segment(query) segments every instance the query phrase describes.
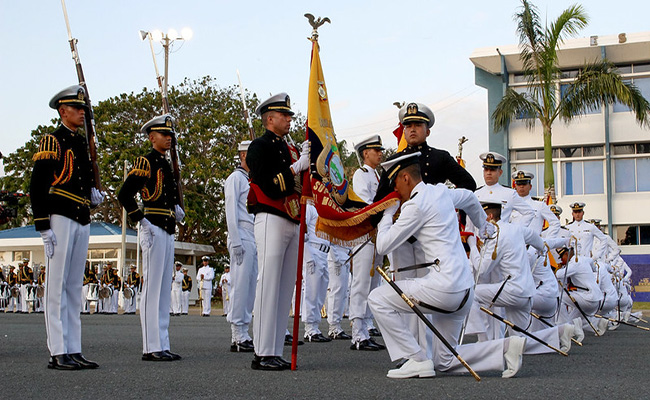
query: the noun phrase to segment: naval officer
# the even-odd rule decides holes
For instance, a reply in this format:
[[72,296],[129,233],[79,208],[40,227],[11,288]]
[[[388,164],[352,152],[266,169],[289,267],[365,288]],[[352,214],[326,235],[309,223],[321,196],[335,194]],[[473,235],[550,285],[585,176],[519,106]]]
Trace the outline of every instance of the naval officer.
[[231,326],[231,344],[230,351],[235,352],[252,352],[254,348],[252,339],[249,334],[249,326],[252,320],[252,313],[254,304],[258,270],[257,255],[254,232],[254,217],[246,208],[246,203],[249,191],[249,169],[246,158],[251,141],[245,140],[238,145],[238,157],[241,163],[228,177],[224,185],[226,222],[228,230],[228,247],[230,255],[231,277],[230,309],[227,315],[227,320]]
[[51,357],[48,368],[67,370],[98,367],[97,363],[85,359],[81,353],[81,323],[80,318],[82,282],[89,241],[90,208],[102,202],[105,194],[96,189],[85,137],[76,131],[84,125],[85,114],[88,110],[83,87],[75,85],[62,90],[50,100],[49,106],[58,111],[62,123],[54,132],[44,135],[33,158],[34,164],[30,188],[30,196],[34,218],[35,228],[40,233],[43,240],[46,259],[45,310],[45,321],[48,347]]
[[[140,223],[140,242],[143,252],[143,267],[140,315],[143,343],[142,361],[166,361],[179,360],[180,356],[171,352],[168,331],[170,315],[171,286],[174,252],[174,235],[177,222],[181,222],[185,214],[179,203],[177,184],[170,164],[165,157],[166,151],[170,150],[174,133],[172,116],[165,114],[152,119],[142,126],[142,133],[148,134],[153,149],[146,155],[138,157],[118,194],[118,199],[125,209],[131,221]],[[135,198],[137,191],[141,194],[144,210],[139,208]]]
[[291,109],[289,96],[284,92],[271,97],[260,104],[256,110],[266,130],[264,135],[254,140],[249,147],[246,161],[250,169],[250,189],[248,199],[248,209],[254,216],[254,232],[257,249],[259,273],[254,306],[253,335],[255,354],[251,367],[260,370],[282,370],[290,368],[290,363],[282,358],[291,300],[296,273],[299,243],[299,225],[300,214],[299,191],[295,188],[300,179],[299,175],[309,167],[309,148],[307,142],[303,144],[301,153],[293,146],[288,144],[285,137],[289,132],[293,114]]

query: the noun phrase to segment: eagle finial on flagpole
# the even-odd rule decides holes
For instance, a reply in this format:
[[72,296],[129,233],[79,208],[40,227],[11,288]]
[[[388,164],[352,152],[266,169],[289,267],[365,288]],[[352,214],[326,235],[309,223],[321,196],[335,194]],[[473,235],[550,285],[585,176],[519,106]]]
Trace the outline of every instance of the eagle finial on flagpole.
[[320,17],[319,16],[317,20],[311,13],[307,13],[303,15],[308,19],[310,24],[313,28],[312,33],[310,40],[313,40],[317,41],[318,39],[318,34],[317,29],[325,23],[331,23],[331,20],[327,17],[322,18]]

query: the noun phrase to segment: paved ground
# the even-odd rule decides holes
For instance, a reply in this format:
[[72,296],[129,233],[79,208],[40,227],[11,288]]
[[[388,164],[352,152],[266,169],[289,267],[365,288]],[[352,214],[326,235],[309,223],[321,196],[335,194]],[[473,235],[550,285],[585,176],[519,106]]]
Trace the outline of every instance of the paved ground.
[[[4,399],[42,398],[53,399],[124,399],[163,396],[167,398],[281,399],[470,398],[495,399],[619,399],[648,398],[650,383],[647,376],[650,365],[650,332],[624,326],[599,338],[588,335],[582,348],[574,346],[568,358],[556,354],[525,356],[522,369],[515,379],[501,379],[499,372],[481,373],[482,381],[478,383],[468,375],[439,375],[433,379],[395,381],[384,377],[392,365],[386,352],[356,352],[349,350],[349,342],[309,343],[299,347],[297,371],[268,372],[250,370],[251,354],[229,353],[230,328],[224,317],[214,315],[208,319],[193,315],[172,318],[170,330],[173,351],[185,357],[181,361],[164,363],[148,363],[140,360],[141,344],[139,317],[130,315],[96,315],[82,316],[84,354],[101,365],[101,369],[69,372],[49,370],[46,366],[48,358],[42,314],[0,314],[0,397]],[[285,358],[290,359],[290,348],[285,346]]]

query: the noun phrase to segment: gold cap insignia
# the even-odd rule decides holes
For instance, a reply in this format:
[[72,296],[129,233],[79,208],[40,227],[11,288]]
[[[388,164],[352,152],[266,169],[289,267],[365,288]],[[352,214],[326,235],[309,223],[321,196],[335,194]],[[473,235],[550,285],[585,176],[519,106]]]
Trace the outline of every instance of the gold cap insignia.
[[417,114],[418,110],[418,107],[416,103],[410,103],[407,107],[406,115],[413,115]]

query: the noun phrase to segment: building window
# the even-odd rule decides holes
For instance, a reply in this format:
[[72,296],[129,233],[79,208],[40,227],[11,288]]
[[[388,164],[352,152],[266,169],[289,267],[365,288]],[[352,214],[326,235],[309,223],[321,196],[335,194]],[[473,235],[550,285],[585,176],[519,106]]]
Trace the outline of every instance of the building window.
[[[600,106],[593,106],[588,108],[582,113],[580,115],[598,114],[602,111]],[[570,85],[568,84],[561,84],[560,86],[560,90],[561,98],[564,99],[566,95],[567,90],[568,90]]]
[[[641,77],[637,78],[630,78],[625,80],[626,83],[632,83],[636,86],[643,96],[646,99],[650,100],[650,77]],[[644,64],[640,65],[632,65],[631,71],[626,71],[626,73],[636,73],[634,74],[649,72],[650,68],[650,64]],[[629,107],[618,102],[615,102],[613,108],[613,112],[628,112],[632,110]]]
[[637,156],[637,155],[650,154],[650,144],[638,144],[612,145],[612,154],[614,158],[615,186],[615,191],[619,193],[650,191],[650,179],[646,178],[650,175],[650,157]]
[[623,225],[615,227],[617,241],[619,245],[639,245],[650,244],[650,225]]
[[30,252],[28,251],[13,251],[13,261],[17,261],[22,262],[24,258],[30,258]]
[[569,195],[596,194],[602,194],[604,185],[603,168],[603,161],[584,161],[574,162],[562,162],[562,168],[564,187],[564,194]]

